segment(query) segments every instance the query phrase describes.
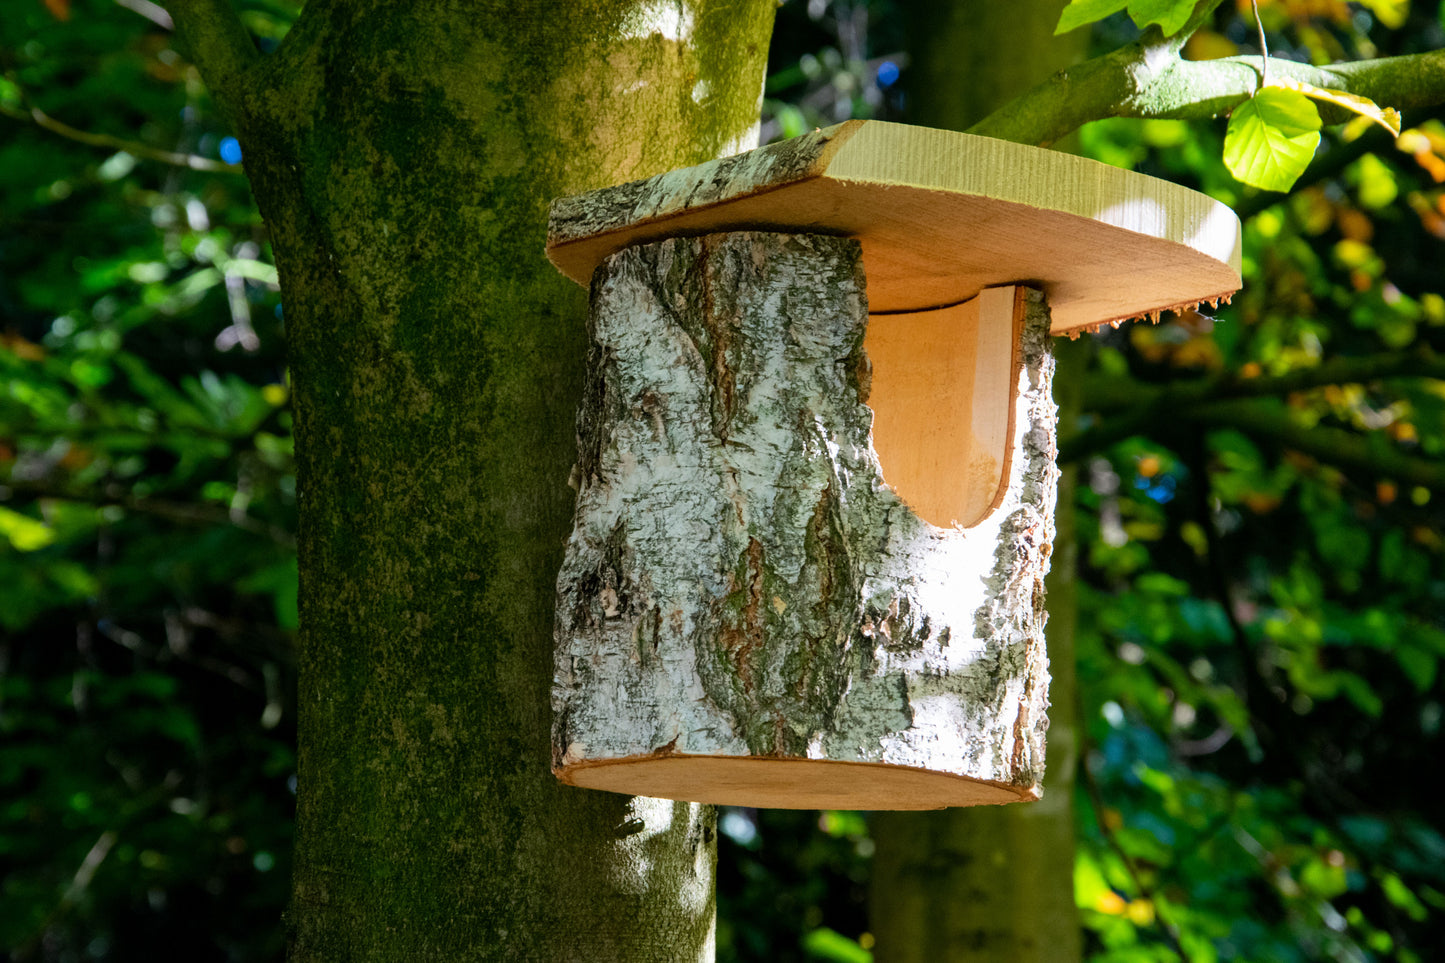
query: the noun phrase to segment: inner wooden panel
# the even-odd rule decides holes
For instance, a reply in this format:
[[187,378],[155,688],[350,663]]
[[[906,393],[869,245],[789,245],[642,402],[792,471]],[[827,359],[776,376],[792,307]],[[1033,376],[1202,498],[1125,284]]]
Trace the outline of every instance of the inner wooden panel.
[[878,763],[861,763],[790,758],[672,754],[664,756],[645,756],[583,764],[557,770],[560,780],[584,788],[720,805],[789,809],[922,810],[1037,800],[1038,791],[956,775]]
[[1010,468],[1012,424],[1019,362],[1015,347],[1023,315],[1022,290],[1015,286],[988,289],[962,304],[928,311],[871,316],[863,345],[873,367],[868,405],[874,411],[873,440],[885,480],[920,517],[934,525],[969,527],[981,521],[1002,499]]

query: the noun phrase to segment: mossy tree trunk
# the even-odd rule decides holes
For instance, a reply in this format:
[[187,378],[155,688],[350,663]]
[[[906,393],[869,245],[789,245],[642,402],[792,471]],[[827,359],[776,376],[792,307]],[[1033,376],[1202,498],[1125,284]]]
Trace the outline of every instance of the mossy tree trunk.
[[226,0],[177,0],[170,6],[206,80],[235,125],[280,268],[294,393],[301,520],[300,758],[296,873],[289,922],[294,960],[709,960],[713,917],[713,816],[709,808],[564,788],[550,774],[549,721],[554,590],[575,493],[568,487],[586,348],[584,292],[555,272],[543,255],[548,199],[656,173],[751,146],[773,11],[772,0],[416,3],[411,0],[312,0],[275,54],[259,57]]
[[[1075,619],[1072,481],[1067,472],[1060,481],[1056,519],[1057,535],[1047,587],[1047,640],[1051,677],[1047,759],[1043,798],[1037,803],[916,813],[880,813],[873,822],[877,849],[870,899],[870,921],[876,938],[878,963],[1076,963],[1081,957],[1080,935],[1073,900],[1073,773],[1077,761],[1073,637]],[[909,122],[963,130],[999,105],[1085,54],[1086,30],[1055,38],[1051,33],[1065,0],[1023,0],[1006,4],[974,2],[948,4],[911,0],[905,11],[910,55]],[[1070,388],[1078,369],[1076,344],[1060,344],[1055,394],[1064,427],[1077,415],[1077,396]]]

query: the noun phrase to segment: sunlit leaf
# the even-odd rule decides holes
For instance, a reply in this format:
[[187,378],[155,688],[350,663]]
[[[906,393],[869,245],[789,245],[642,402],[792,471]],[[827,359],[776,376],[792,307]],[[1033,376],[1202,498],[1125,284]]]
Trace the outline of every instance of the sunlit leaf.
[[1135,24],[1142,29],[1152,24],[1158,24],[1166,36],[1172,36],[1184,26],[1195,7],[1195,0],[1073,0],[1062,12],[1055,30],[1056,35],[1096,22],[1127,8],[1129,15]]
[[1367,98],[1340,90],[1320,87],[1288,77],[1270,79],[1270,87],[1296,92],[1316,101],[1332,104],[1379,124],[1397,138],[1401,132],[1401,116],[1397,110],[1387,107],[1383,108]]
[[1128,12],[1134,23],[1142,29],[1152,24],[1158,24],[1166,37],[1174,35],[1186,24],[1195,7],[1195,0],[1128,0]]
[[225,262],[224,267],[226,274],[250,279],[274,287],[278,285],[278,273],[274,265],[269,264],[252,259],[234,258]]
[[1196,32],[1190,37],[1185,46],[1186,59],[1198,61],[1218,59],[1233,56],[1239,53],[1238,45],[1221,34],[1212,30],[1204,29]]
[[872,963],[873,955],[857,942],[827,927],[820,927],[807,933],[802,940],[803,947],[811,958],[842,963]]
[[1383,25],[1392,30],[1398,29],[1403,26],[1408,16],[1410,5],[1409,0],[1359,0],[1360,4],[1370,10]]
[[1309,890],[1324,898],[1329,899],[1343,894],[1347,888],[1347,880],[1343,862],[1331,862],[1313,855],[1299,873],[1299,882]]
[[55,531],[42,522],[4,507],[0,507],[0,532],[16,550],[23,552],[35,551],[52,543],[55,538]]
[[1387,872],[1382,874],[1381,887],[1390,903],[1402,910],[1413,920],[1422,921],[1427,918],[1428,912],[1416,896],[1397,874]]
[[1230,119],[1224,145],[1224,159],[1232,174],[1240,181],[1265,190],[1288,191],[1307,167],[1319,143],[1321,123],[1318,111],[1308,98],[1299,93],[1271,87],[1262,90],[1235,110]]
[[1071,31],[1079,27],[1096,22],[1124,9],[1128,4],[1128,0],[1074,0],[1064,8],[1054,32],[1056,36]]

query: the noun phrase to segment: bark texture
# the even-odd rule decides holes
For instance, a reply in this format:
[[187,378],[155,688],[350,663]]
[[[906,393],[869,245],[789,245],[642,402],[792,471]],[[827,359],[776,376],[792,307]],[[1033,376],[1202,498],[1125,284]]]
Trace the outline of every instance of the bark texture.
[[[1077,542],[1073,498],[1076,470],[1068,467],[1061,475],[1056,521],[1057,533],[1048,581],[1048,648],[1051,671],[1047,790],[1039,802],[1029,806],[976,808],[935,813],[879,813],[871,826],[877,844],[869,909],[878,963],[1075,963],[1082,958],[1082,942],[1073,895],[1074,822],[1073,791],[1079,754],[1074,639],[1077,623]],[[1055,394],[1061,411],[1077,411],[1088,341],[1056,340],[1057,371]]]
[[[1075,774],[1079,742],[1075,674],[1074,635],[1077,617],[1073,489],[1065,476],[1059,492],[1056,545],[1047,584],[1049,617],[1047,640],[1052,675],[1047,790],[1039,803],[1027,807],[977,808],[936,813],[880,813],[871,825],[877,847],[870,890],[870,920],[877,963],[1077,963],[1082,957],[1082,942],[1073,896]],[[962,15],[943,14],[928,0],[910,0],[907,45],[919,75],[929,80],[913,85],[908,121],[964,130],[985,112],[1087,54],[1088,30],[1047,39],[1065,0],[1018,0],[1009,4],[961,3]],[[1062,425],[1078,420],[1081,376],[1089,339],[1054,344],[1058,362],[1055,390]],[[979,77],[993,78],[986,86],[972,84]],[[987,96],[959,95],[963,87]]]
[[411,0],[311,0],[275,54],[258,56],[224,0],[181,0],[171,8],[237,126],[248,172],[275,246],[285,308],[297,424],[301,592],[298,830],[290,927],[293,960],[667,961],[712,959],[714,828],[709,808],[583,792],[559,785],[550,772],[549,707],[555,579],[574,497],[565,484],[575,454],[574,417],[586,360],[585,297],[544,259],[546,205],[550,199],[701,162],[738,149],[755,126],[773,7],[767,0],[416,3]]
[[[1012,475],[1001,507],[969,530],[939,529],[919,519],[888,486],[871,445],[864,336],[868,305],[858,242],[823,236],[739,232],[642,244],[611,256],[593,278],[589,386],[580,417],[577,519],[558,584],[555,762],[564,777],[589,786],[622,776],[629,764],[671,763],[678,778],[644,783],[650,793],[709,801],[844,808],[929,808],[944,804],[904,778],[892,804],[863,807],[854,791],[873,774],[827,762],[880,763],[994,783],[1000,801],[1033,797],[1042,771],[1047,687],[1042,590],[1052,539],[1054,426],[1047,312],[1040,295],[1029,291],[1020,347]],[[726,787],[710,786],[706,766],[679,765],[691,757],[756,761],[752,770],[727,769]]]

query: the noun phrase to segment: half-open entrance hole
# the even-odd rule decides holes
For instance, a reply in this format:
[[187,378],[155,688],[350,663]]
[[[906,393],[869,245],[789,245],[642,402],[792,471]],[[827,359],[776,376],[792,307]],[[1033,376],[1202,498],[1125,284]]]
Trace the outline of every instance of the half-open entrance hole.
[[873,440],[885,480],[921,518],[938,527],[970,527],[981,521],[1002,499],[1010,469],[1014,410],[1021,357],[1016,347],[1024,313],[1023,290],[1015,285],[986,289],[968,302],[926,311],[870,316],[863,346],[873,367],[868,404],[874,413]]

